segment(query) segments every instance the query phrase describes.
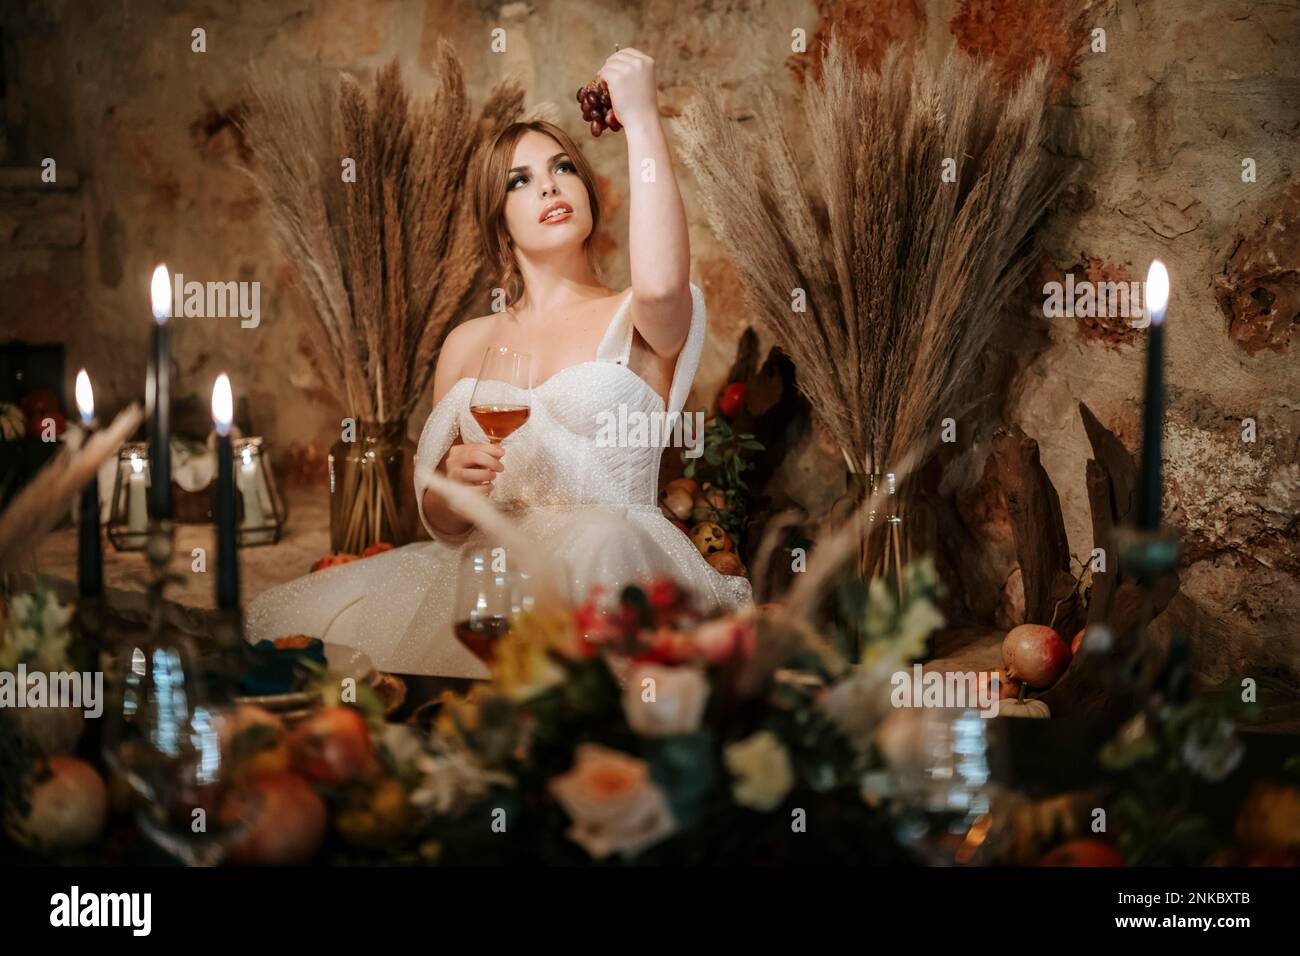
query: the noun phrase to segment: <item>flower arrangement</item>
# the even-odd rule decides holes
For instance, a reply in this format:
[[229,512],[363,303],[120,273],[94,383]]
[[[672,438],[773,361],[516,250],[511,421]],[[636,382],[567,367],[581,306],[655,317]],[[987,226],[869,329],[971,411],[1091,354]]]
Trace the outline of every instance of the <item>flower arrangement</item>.
[[8,598],[7,606],[0,601],[0,671],[15,671],[20,663],[33,670],[60,671],[71,669],[67,649],[72,636],[68,628],[74,611],[71,607],[60,603],[50,587],[39,577],[32,591]]
[[771,610],[708,616],[692,607],[674,581],[663,579],[625,588],[616,598],[596,588],[581,606],[556,614],[522,613],[496,646],[490,665],[494,679],[463,694],[443,693],[427,737],[411,726],[386,727],[378,748],[382,762],[406,785],[412,812],[398,857],[409,862],[691,863],[879,860],[897,851],[882,817],[864,798],[862,779],[877,766],[873,747],[854,743],[851,725],[827,705],[839,683],[872,679],[908,656],[940,619],[922,586],[911,607],[877,607],[894,599],[882,586],[870,606],[878,649],[866,663],[855,663]]

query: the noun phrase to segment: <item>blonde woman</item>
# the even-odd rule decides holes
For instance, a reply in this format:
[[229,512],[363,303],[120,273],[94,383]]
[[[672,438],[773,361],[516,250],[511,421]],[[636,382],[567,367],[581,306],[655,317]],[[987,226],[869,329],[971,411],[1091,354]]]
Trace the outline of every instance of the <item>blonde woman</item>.
[[[462,323],[449,334],[441,350],[434,378],[434,403],[417,451],[416,488],[422,522],[432,539],[317,573],[266,592],[248,609],[249,640],[302,632],[363,650],[381,670],[421,675],[484,677],[487,668],[452,636],[453,599],[462,550],[488,540],[431,487],[430,471],[480,492],[522,525],[560,565],[571,599],[580,602],[597,583],[611,590],[654,576],[671,575],[702,604],[735,607],[753,600],[747,579],[719,574],[657,507],[657,479],[663,444],[609,441],[601,429],[620,414],[665,417],[683,411],[705,340],[707,322],[701,290],[689,281],[689,243],[685,214],[658,111],[653,59],[630,47],[613,54],[599,70],[627,139],[630,196],[629,229],[630,289],[612,291],[598,279],[592,245],[601,218],[595,176],[580,148],[564,130],[548,122],[516,123],[502,132],[473,173],[471,193],[488,266],[507,308]],[[502,444],[490,444],[468,406],[485,351],[503,346],[529,355],[532,393],[529,420]]]

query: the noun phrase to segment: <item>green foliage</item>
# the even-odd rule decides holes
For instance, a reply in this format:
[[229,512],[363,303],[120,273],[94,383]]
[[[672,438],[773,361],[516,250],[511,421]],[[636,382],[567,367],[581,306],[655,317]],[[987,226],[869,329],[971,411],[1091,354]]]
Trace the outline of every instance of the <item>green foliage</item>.
[[1219,691],[1176,703],[1161,703],[1158,697],[1147,711],[1130,721],[1098,754],[1102,767],[1115,776],[1114,814],[1118,832],[1117,844],[1129,865],[1201,865],[1216,850],[1228,843],[1230,838],[1215,817],[1215,798],[1222,782],[1231,776],[1243,754],[1232,726],[1244,718],[1244,708],[1232,682],[1226,682]]
[[724,417],[717,415],[705,424],[701,456],[689,459],[683,450],[684,472],[685,477],[712,484],[723,491],[726,506],[703,518],[716,521],[737,541],[742,540],[752,492],[745,480],[745,473],[753,469],[753,458],[766,447],[750,433],[738,433]]

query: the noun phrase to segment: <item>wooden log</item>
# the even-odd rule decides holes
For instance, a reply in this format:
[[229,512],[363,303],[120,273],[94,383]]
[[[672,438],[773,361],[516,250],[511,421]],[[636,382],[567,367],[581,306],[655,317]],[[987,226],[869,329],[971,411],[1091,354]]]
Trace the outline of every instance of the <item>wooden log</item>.
[[1110,510],[1112,527],[1127,522],[1135,503],[1135,493],[1138,477],[1138,468],[1133,457],[1114,433],[1105,428],[1086,405],[1080,401],[1079,409],[1085,430],[1093,449],[1095,457],[1110,481]]
[[992,444],[995,472],[1006,501],[1024,588],[1026,622],[1046,624],[1055,616],[1057,625],[1067,627],[1076,617],[1075,583],[1070,571],[1070,553],[1058,496],[1039,458],[1038,445],[1017,426],[995,432]]
[[1131,685],[1125,671],[1132,673],[1149,670],[1155,658],[1164,654],[1164,648],[1140,642],[1151,620],[1161,614],[1180,586],[1176,575],[1169,575],[1146,587],[1132,579],[1123,578],[1114,541],[1116,528],[1128,522],[1133,509],[1138,472],[1134,459],[1114,434],[1105,428],[1085,404],[1079,403],[1080,414],[1096,458],[1087,461],[1085,477],[1092,517],[1094,547],[1105,549],[1106,573],[1093,573],[1087,616],[1089,626],[1104,625],[1110,631],[1111,645],[1107,653],[1078,655],[1060,681],[1042,696],[1056,716],[1086,718],[1096,731],[1110,733],[1145,702],[1146,690]]
[[1093,536],[1093,548],[1102,548],[1105,556],[1105,572],[1092,572],[1087,611],[1087,624],[1092,625],[1108,619],[1118,577],[1118,562],[1112,546],[1115,517],[1112,504],[1112,483],[1103,465],[1095,459],[1089,459],[1086,464],[1086,485],[1091,513]]

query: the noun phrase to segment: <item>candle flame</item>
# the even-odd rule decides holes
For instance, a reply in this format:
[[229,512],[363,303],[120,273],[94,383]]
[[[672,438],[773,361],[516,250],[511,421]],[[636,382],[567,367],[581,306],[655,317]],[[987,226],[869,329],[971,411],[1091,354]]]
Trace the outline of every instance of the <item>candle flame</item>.
[[1170,290],[1168,273],[1164,265],[1160,260],[1156,259],[1150,265],[1145,287],[1146,305],[1147,314],[1151,322],[1157,324],[1161,323],[1164,318]]
[[211,404],[213,421],[219,434],[224,435],[229,433],[233,417],[233,396],[228,376],[223,372],[218,377],[214,385]]
[[151,283],[152,314],[161,325],[172,314],[172,295],[170,278],[165,264],[159,264],[154,270]]
[[88,425],[94,416],[94,407],[93,392],[88,374],[84,368],[79,371],[76,379],[75,392],[76,403],[83,423]]

